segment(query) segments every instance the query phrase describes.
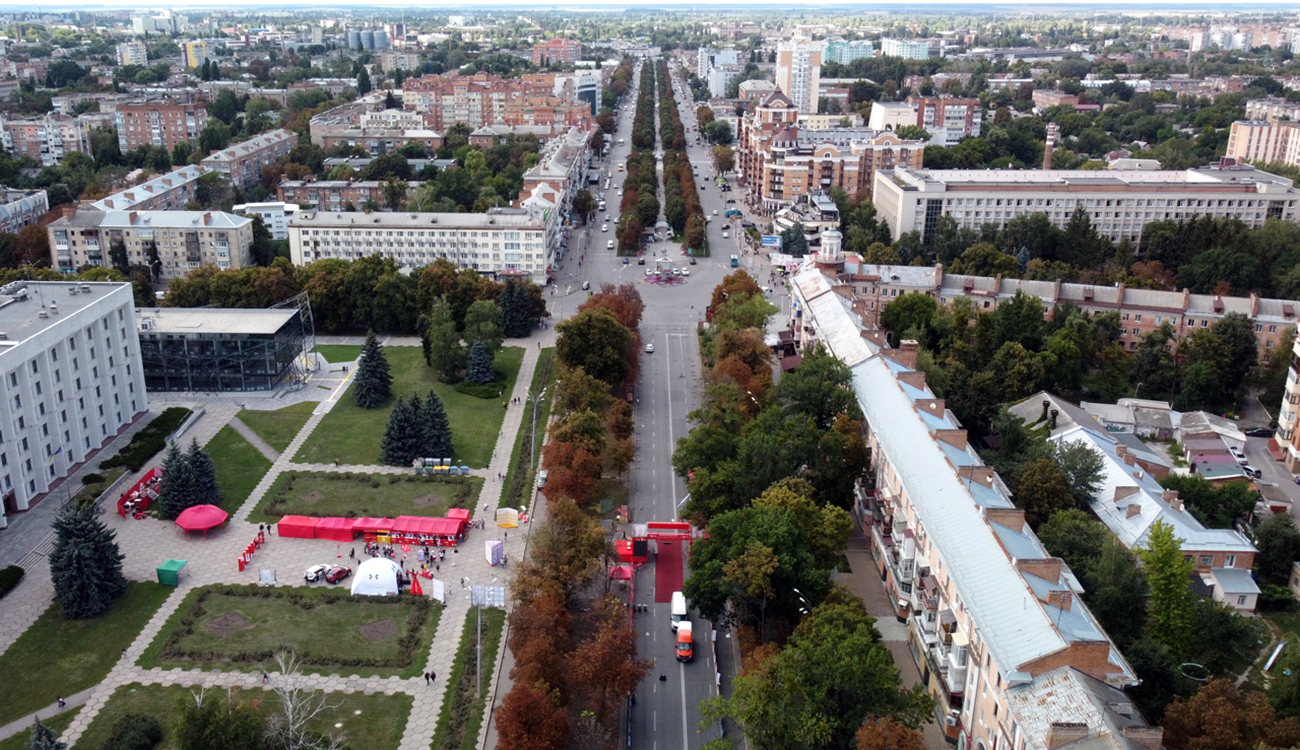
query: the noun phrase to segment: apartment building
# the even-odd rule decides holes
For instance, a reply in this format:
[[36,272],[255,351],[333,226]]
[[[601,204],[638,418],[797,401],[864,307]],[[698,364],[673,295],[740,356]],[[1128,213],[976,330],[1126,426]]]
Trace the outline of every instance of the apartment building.
[[1281,164],[1287,166],[1300,166],[1300,121],[1270,119],[1238,121],[1234,122],[1231,128],[1225,156],[1244,162],[1267,164]]
[[0,402],[0,495],[3,499],[0,528],[6,527],[11,517],[32,507],[149,408],[141,366],[139,342],[134,324],[134,296],[130,283],[17,282],[0,288],[0,328],[6,336],[0,351],[0,376],[4,383],[4,398]]
[[[367,180],[283,180],[277,187],[277,199],[282,202],[295,203],[306,207],[335,212],[360,210],[371,204],[380,208],[389,208],[383,181]],[[420,181],[408,181],[406,195],[411,195],[421,185]]]
[[926,245],[932,241],[934,228],[941,215],[951,216],[960,227],[979,229],[987,224],[1003,228],[1014,217],[1044,212],[1056,227],[1064,228],[1075,208],[1083,207],[1090,215],[1094,229],[1116,243],[1125,238],[1139,244],[1145,225],[1154,221],[1191,219],[1200,216],[1235,217],[1254,229],[1272,218],[1296,222],[1296,203],[1300,193],[1288,179],[1226,160],[1217,165],[1180,171],[1166,170],[1097,171],[1077,170],[933,170],[902,167],[876,173],[873,198],[878,214],[887,222],[895,239],[905,232],[918,231]]
[[90,203],[88,207],[102,211],[127,210],[183,210],[190,201],[196,200],[199,178],[210,171],[202,166],[189,165],[174,170]]
[[1051,89],[1035,89],[1032,94],[1032,99],[1035,110],[1040,111],[1056,106],[1067,105],[1074,107],[1079,104],[1080,100],[1078,94],[1068,94],[1062,91]]
[[143,42],[133,41],[119,43],[116,47],[117,63],[122,66],[144,66],[148,65],[147,47]]
[[872,458],[869,478],[855,489],[854,511],[869,534],[875,569],[856,573],[881,580],[898,619],[906,624],[909,655],[915,660],[922,684],[936,703],[936,721],[956,747],[1047,749],[1085,740],[1090,748],[1160,748],[1162,731],[1148,726],[1121,690],[1139,682],[1133,670],[1082,602],[1076,578],[1061,559],[1049,555],[1010,498],[1008,487],[992,468],[984,465],[955,416],[927,386],[924,372],[916,370],[917,343],[906,341],[895,351],[869,339],[823,267],[834,271],[841,259],[838,247],[824,235],[822,251],[794,277],[795,318],[791,321],[801,348],[820,342],[851,369],[853,391],[864,416],[864,436]]
[[483,274],[501,277],[530,277],[539,283],[545,283],[551,263],[552,248],[545,242],[548,217],[541,212],[522,208],[495,208],[483,213],[341,213],[322,211],[303,211],[289,221],[290,257],[296,266],[327,258],[354,259],[367,256],[387,257],[407,268],[421,267],[443,257],[462,268],[472,268]]
[[207,123],[207,112],[203,104],[174,102],[168,99],[118,105],[115,115],[120,150],[124,153],[142,146],[158,146],[170,151],[178,144],[196,141]]
[[[804,113],[816,113],[818,109],[819,84],[824,44],[804,39],[778,42],[775,73],[775,82],[778,89],[785,93],[798,111]],[[718,90],[714,94],[722,94]]]
[[287,156],[298,143],[298,134],[281,128],[260,135],[204,157],[200,162],[203,167],[225,175],[232,185],[247,190],[261,182],[262,169]]
[[976,136],[981,132],[983,115],[982,104],[979,99],[971,98],[913,96],[908,98],[908,102],[917,108],[918,118],[915,124],[932,132],[942,129],[945,134],[946,141],[943,145],[954,145],[965,137]]
[[46,190],[17,190],[0,186],[0,232],[16,234],[24,227],[38,222],[49,210],[48,197]]
[[739,121],[739,146],[737,150],[737,164],[744,184],[746,204],[769,216],[802,195],[839,186],[855,199],[869,196],[877,170],[892,170],[896,165],[921,166],[925,143],[918,140],[905,141],[891,132],[857,128],[803,129],[797,125],[799,112],[779,90]]
[[[523,122],[512,122],[508,119],[507,106],[511,102],[547,100],[555,96],[557,83],[555,74],[533,74],[514,79],[504,79],[491,74],[460,75],[456,73],[407,78],[403,83],[403,108],[426,116],[425,127],[441,132],[454,123],[464,123],[473,128],[495,124],[528,124]],[[591,118],[589,107],[573,106],[566,116],[566,125],[585,125]]]
[[56,166],[70,152],[91,153],[90,133],[91,129],[88,118],[54,114],[25,118],[16,118],[6,115],[0,115],[0,140],[5,150],[16,156],[31,158],[42,166]]
[[363,149],[373,157],[397,151],[409,144],[414,143],[423,147],[426,153],[433,154],[442,146],[443,138],[440,133],[426,129],[394,129],[374,128],[370,129],[349,127],[331,130],[322,130],[319,145],[328,150],[342,147]]
[[932,266],[879,265],[862,263],[857,255],[845,253],[839,278],[846,289],[841,290],[851,301],[864,326],[876,329],[880,324],[880,312],[891,301],[907,293],[926,294],[945,306],[960,298],[969,299],[977,311],[989,314],[1021,292],[1039,300],[1048,318],[1058,306],[1069,303],[1092,315],[1114,311],[1120,318],[1119,342],[1129,353],[1135,350],[1143,337],[1168,322],[1176,337],[1180,340],[1198,328],[1208,328],[1228,314],[1237,312],[1253,322],[1261,361],[1277,356],[1288,330],[1297,326],[1297,308],[1300,302],[1269,298],[1192,294],[1186,291],[1167,291],[1128,288],[1124,285],[1097,285],[951,274],[940,263]]
[[938,44],[929,40],[907,40],[884,38],[881,41],[881,56],[922,60],[938,56]]
[[265,202],[238,204],[232,207],[233,213],[247,216],[252,215],[262,219],[273,240],[283,240],[288,238],[288,220],[300,210],[300,205],[279,201],[277,202]]
[[1300,410],[1300,336],[1298,336],[1292,348],[1288,375],[1284,388],[1283,400],[1279,414],[1277,431],[1273,440],[1283,452],[1283,460],[1288,470],[1300,475],[1300,429],[1297,429],[1297,415]]
[[1280,97],[1267,97],[1265,98],[1247,100],[1245,108],[1245,116],[1247,120],[1300,120],[1300,103],[1292,102]]
[[582,46],[580,41],[560,38],[554,38],[534,45],[532,55],[533,64],[539,67],[545,67],[552,64],[573,65],[581,59],[581,52]]
[[209,58],[209,46],[207,42],[202,40],[195,40],[183,42],[183,53],[184,63],[186,68],[197,68],[203,65]]
[[202,266],[209,265],[225,270],[242,268],[251,264],[252,219],[223,212],[181,211],[106,211],[65,208],[64,216],[47,225],[53,269],[71,271],[86,265],[112,267],[112,249],[116,246],[124,249],[129,264],[151,266],[164,281],[181,277]]
[[382,68],[386,72],[398,70],[410,71],[419,69],[421,64],[419,53],[401,52],[385,52],[379,56]]
[[875,48],[870,40],[855,40],[851,41],[839,40],[832,40],[827,43],[827,60],[842,64],[848,64],[858,59],[873,58],[875,54]]

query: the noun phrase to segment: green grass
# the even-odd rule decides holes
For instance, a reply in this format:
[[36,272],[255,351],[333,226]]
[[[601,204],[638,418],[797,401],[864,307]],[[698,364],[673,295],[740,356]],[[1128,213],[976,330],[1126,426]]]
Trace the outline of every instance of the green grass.
[[[127,471],[124,467],[115,467],[113,468],[94,472],[103,477],[102,481],[85,484],[72,488],[72,491],[79,501],[92,502]],[[128,485],[123,489],[130,489]]]
[[485,607],[482,611],[482,628],[483,640],[482,663],[483,667],[482,694],[476,696],[477,678],[477,656],[478,610],[472,609],[467,612],[461,640],[448,682],[448,692],[443,701],[431,746],[432,750],[469,750],[476,745],[486,706],[486,696],[491,695],[491,683],[506,616],[503,610]]
[[[476,468],[485,468],[490,460],[504,416],[506,399],[482,399],[456,392],[454,385],[438,382],[433,372],[426,364],[420,347],[383,347],[394,379],[392,390],[395,395],[426,394],[431,387],[443,402],[450,421],[456,462]],[[312,434],[294,460],[303,463],[327,464],[337,459],[347,464],[380,465],[380,444],[391,405],[369,410],[354,405],[351,385]],[[495,368],[506,375],[505,394],[511,394],[523,356],[522,347],[503,347],[495,359]]]
[[[62,733],[80,711],[80,707],[69,709],[50,718],[42,719],[43,725],[55,732],[56,736]],[[0,742],[0,750],[29,750],[30,732],[28,728],[17,734]]]
[[[236,596],[214,590],[200,604],[199,597],[209,586],[191,592],[138,661],[142,667],[219,669],[225,671],[255,672],[273,661],[250,655],[291,649],[299,655],[304,672],[412,677],[420,674],[443,607],[435,602],[422,626],[406,664],[398,666],[339,665],[335,661],[351,659],[401,659],[400,641],[415,606],[413,599],[319,601],[326,592],[347,593],[351,578],[336,586],[322,585],[275,590],[286,595],[297,594],[316,605],[305,608],[285,597]],[[389,619],[396,627],[392,634],[371,640],[359,628]],[[232,618],[242,616],[247,626],[227,632],[212,625],[213,621],[229,614]],[[167,658],[166,649],[170,646],[187,654],[203,654],[206,658]],[[282,571],[288,576],[301,575],[300,571]]]
[[[397,750],[413,703],[411,696],[399,693],[392,696],[336,693],[329,696],[329,703],[338,707],[324,711],[308,728],[317,732],[342,731],[347,739],[347,746],[359,750]],[[154,750],[176,750],[175,725],[179,716],[178,701],[189,698],[195,689],[179,686],[142,685],[136,683],[122,686],[111,697],[78,741],[77,747],[93,750],[102,746],[108,738],[114,723],[126,713],[147,714],[157,719],[163,729],[163,739]],[[253,689],[244,695],[244,699],[260,701],[261,714],[268,716],[274,714],[279,700],[273,693]],[[344,725],[340,731],[334,727],[337,722]]]
[[485,480],[480,477],[439,477],[408,475],[355,474],[289,471],[281,473],[247,520],[257,523],[276,523],[285,515],[302,515],[316,517],[395,517],[400,515],[444,517],[449,507],[463,507],[473,511]]
[[38,710],[54,702],[58,695],[68,696],[93,686],[102,680],[121,656],[121,650],[132,642],[167,597],[174,592],[173,588],[149,582],[131,582],[125,594],[105,613],[98,617],[84,620],[65,620],[57,603],[53,603],[20,638],[0,656],[0,674],[21,680],[21,689],[0,692],[0,726]]
[[[535,486],[535,472],[549,418],[552,398],[545,398],[537,403],[536,425],[537,429],[532,456],[528,456],[528,447],[533,423],[532,406],[526,403],[522,422],[513,447],[511,461],[506,481],[506,486],[500,497],[499,507],[527,507]],[[554,381],[553,364],[555,349],[549,346],[540,352],[530,386],[530,393],[539,394]]]
[[230,426],[226,425],[221,428],[205,447],[216,466],[217,480],[221,493],[221,507],[229,512],[234,512],[244,503],[263,477],[271,468],[272,462]]
[[330,364],[340,364],[354,361],[359,358],[362,349],[361,345],[317,345],[315,351],[327,360]]
[[272,411],[250,410],[240,411],[237,416],[248,427],[277,451],[284,452],[309,419],[319,402],[305,401]]

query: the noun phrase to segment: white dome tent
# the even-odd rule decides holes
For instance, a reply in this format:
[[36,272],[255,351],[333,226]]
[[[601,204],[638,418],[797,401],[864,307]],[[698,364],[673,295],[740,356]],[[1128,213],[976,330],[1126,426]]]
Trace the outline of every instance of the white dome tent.
[[351,595],[383,596],[399,594],[400,590],[398,583],[400,568],[395,561],[385,558],[372,558],[361,563],[358,567],[352,582]]

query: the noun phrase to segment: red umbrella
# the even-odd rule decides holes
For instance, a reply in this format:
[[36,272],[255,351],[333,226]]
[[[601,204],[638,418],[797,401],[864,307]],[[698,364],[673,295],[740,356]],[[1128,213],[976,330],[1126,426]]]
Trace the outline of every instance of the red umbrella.
[[225,523],[230,514],[215,505],[197,505],[183,511],[176,520],[176,524],[186,531],[193,531],[202,530],[206,534],[207,530],[220,526]]

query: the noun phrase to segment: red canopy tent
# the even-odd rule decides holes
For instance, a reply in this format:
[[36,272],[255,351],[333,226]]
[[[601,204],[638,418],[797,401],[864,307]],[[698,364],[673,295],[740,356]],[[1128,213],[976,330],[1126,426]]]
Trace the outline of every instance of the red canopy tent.
[[176,524],[186,532],[191,531],[203,531],[205,536],[209,529],[221,526],[229,516],[227,512],[214,505],[198,505],[189,508],[180,513],[176,520]]
[[302,516],[286,515],[277,523],[277,535],[281,537],[310,539],[315,538],[315,528],[320,520],[315,518]]
[[435,522],[434,529],[434,533],[440,536],[448,536],[457,538],[463,536],[467,523],[466,519],[448,518],[430,519]]
[[[363,534],[367,542],[375,542],[381,534],[386,537],[392,529],[393,519],[363,517],[354,519],[353,530],[354,534]],[[385,542],[389,541],[385,538]]]
[[350,542],[354,539],[355,529],[355,519],[335,517],[320,518],[315,527],[315,537],[319,539],[325,539],[346,542]]
[[470,512],[468,509],[460,508],[450,508],[447,513],[447,518],[453,520],[457,520],[465,522],[467,525],[470,518]]
[[146,510],[150,504],[157,496],[157,490],[163,473],[161,467],[155,467],[148,472],[129,490],[121,495],[117,504],[118,512],[123,518],[127,517],[128,505],[132,512]]

